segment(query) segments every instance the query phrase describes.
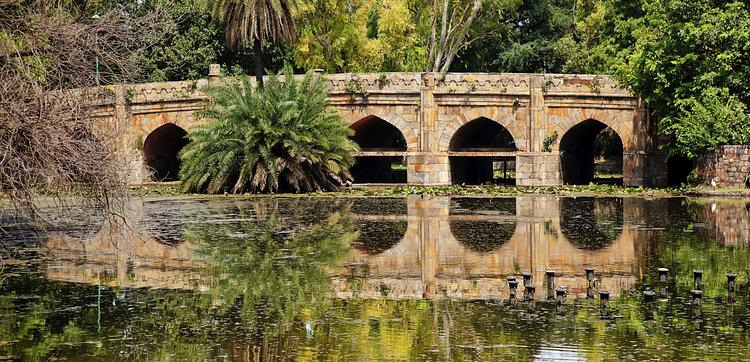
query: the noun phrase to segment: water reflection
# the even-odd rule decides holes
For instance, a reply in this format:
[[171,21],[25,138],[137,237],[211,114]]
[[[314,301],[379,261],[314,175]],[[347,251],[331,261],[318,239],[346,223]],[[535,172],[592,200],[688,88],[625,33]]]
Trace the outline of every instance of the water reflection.
[[623,225],[623,198],[607,198],[581,197],[579,198],[562,198],[560,205],[560,228],[563,235],[574,245],[585,250],[596,250],[607,246],[618,238]]
[[[128,225],[104,224],[94,231],[47,232],[42,249],[9,235],[18,253],[0,274],[0,356],[33,360],[57,358],[109,359],[246,360],[304,359],[380,360],[615,359],[705,359],[706,350],[719,359],[747,359],[750,324],[748,288],[750,257],[747,247],[748,203],[710,200],[617,198],[566,198],[531,196],[514,198],[286,199],[282,198],[134,200],[127,213]],[[523,301],[523,283],[515,300],[509,300],[507,276],[520,274],[531,271],[538,301]],[[567,300],[559,305],[546,299],[545,271],[555,271],[554,287],[566,286]],[[701,306],[691,306],[692,269],[704,269]],[[609,290],[612,300],[604,314],[597,301],[585,297]],[[728,293],[726,272],[739,273],[734,295]],[[646,303],[643,292],[648,287],[666,300]],[[663,283],[656,277],[659,266],[670,270]],[[594,280],[588,281],[585,267],[594,268]]]
[[563,205],[569,205],[569,200],[551,197],[483,198],[411,198],[406,200],[408,225],[401,242],[389,249],[371,253],[353,250],[348,265],[333,275],[334,293],[339,298],[441,299],[502,300],[509,296],[506,277],[526,271],[531,272],[538,287],[536,297],[544,298],[542,286],[544,272],[551,269],[557,271],[557,284],[566,286],[570,295],[585,296],[589,286],[584,267],[593,265],[597,272],[596,287],[609,289],[615,296],[634,285],[641,275],[640,263],[647,255],[638,255],[648,250],[636,250],[635,241],[637,236],[633,227],[622,224],[622,198],[585,203],[582,209],[587,210],[586,205],[599,205],[588,218],[600,216],[600,221],[613,214],[620,221],[616,228],[628,230],[604,245],[592,241],[586,248],[581,248],[582,240],[591,240],[587,229],[570,230],[567,236],[562,229],[565,219],[560,211]]

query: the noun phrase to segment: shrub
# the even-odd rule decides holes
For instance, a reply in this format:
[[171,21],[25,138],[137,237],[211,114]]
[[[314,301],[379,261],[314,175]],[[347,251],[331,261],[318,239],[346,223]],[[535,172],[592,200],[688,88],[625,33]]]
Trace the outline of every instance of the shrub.
[[353,155],[359,148],[347,138],[352,132],[334,109],[328,107],[326,87],[323,80],[311,73],[306,74],[301,80],[294,78],[292,67],[287,64],[280,75],[272,73],[264,87],[256,89],[247,76],[232,82],[225,79],[221,85],[206,88],[213,101],[200,114],[211,121],[207,126],[195,129],[188,134],[190,142],[181,153],[182,168],[180,174],[185,192],[230,193],[334,191],[350,178],[349,169],[354,163]]

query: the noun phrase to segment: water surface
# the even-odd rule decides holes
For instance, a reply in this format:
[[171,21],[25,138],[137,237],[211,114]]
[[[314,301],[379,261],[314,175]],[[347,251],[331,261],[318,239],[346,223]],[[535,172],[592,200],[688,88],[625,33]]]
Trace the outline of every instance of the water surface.
[[[750,360],[750,321],[748,283],[750,272],[750,201],[673,198],[658,199],[526,196],[514,198],[265,198],[251,199],[191,198],[135,199],[128,205],[127,225],[112,225],[89,217],[55,230],[37,230],[20,218],[2,217],[0,284],[0,359],[47,360],[493,360]],[[703,269],[702,304],[692,306],[693,269]],[[532,272],[535,295],[524,297],[522,272]],[[725,274],[731,271],[739,274],[735,293],[728,292]],[[514,299],[510,294],[506,277],[517,276],[521,285]],[[611,292],[609,307],[601,309],[597,295],[604,290]],[[566,299],[558,304],[553,294],[556,287],[565,287]],[[667,283],[657,281],[658,267],[669,268]],[[658,294],[654,303],[645,302],[642,291],[649,289]],[[584,272],[587,267],[595,268],[595,280],[589,283]],[[547,285],[544,271],[555,271],[554,285]]]

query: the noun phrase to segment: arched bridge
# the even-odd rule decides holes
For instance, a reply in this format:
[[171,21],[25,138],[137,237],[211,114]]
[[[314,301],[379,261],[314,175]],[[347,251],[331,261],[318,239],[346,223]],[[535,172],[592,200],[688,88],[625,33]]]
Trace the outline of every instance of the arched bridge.
[[[657,152],[655,127],[641,101],[608,77],[592,75],[450,73],[444,75],[432,73],[384,73],[380,74],[321,74],[330,84],[330,101],[354,131],[353,139],[361,146],[353,172],[356,182],[405,182],[424,185],[475,184],[490,181],[500,173],[514,172],[517,185],[536,186],[589,183],[594,176],[598,135],[609,134],[617,165],[621,171],[623,184],[631,186],[662,185],[666,180],[664,157]],[[194,115],[206,99],[200,88],[207,83],[218,81],[218,67],[213,65],[207,80],[126,85],[118,86],[112,116],[129,119],[129,142],[134,154],[147,166],[152,180],[174,180],[178,167],[176,153],[185,144],[184,135],[189,129],[205,122]],[[149,175],[134,173],[140,179]]]

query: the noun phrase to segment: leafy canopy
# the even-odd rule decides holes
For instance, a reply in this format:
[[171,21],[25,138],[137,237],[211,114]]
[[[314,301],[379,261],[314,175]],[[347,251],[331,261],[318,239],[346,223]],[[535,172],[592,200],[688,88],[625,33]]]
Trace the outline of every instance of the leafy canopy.
[[236,193],[253,192],[305,192],[334,190],[350,177],[349,169],[354,163],[353,155],[359,148],[347,138],[352,132],[333,108],[329,108],[324,80],[310,73],[299,79],[294,78],[291,66],[286,65],[281,75],[271,74],[264,88],[256,88],[246,76],[235,82],[224,79],[222,85],[206,88],[213,101],[201,114],[211,121],[208,125],[191,131],[188,135],[190,142],[181,152],[183,189],[187,192],[205,192],[209,193],[228,192]]
[[617,70],[618,77],[645,99],[652,111],[652,115],[660,121],[660,133],[673,136],[669,149],[672,154],[682,154],[693,157],[719,144],[736,143],[748,143],[750,120],[746,107],[750,101],[750,43],[750,10],[745,2],[718,0],[642,0],[639,7],[620,5],[613,8],[620,13],[613,14],[613,29],[618,30],[620,54],[624,60]]

